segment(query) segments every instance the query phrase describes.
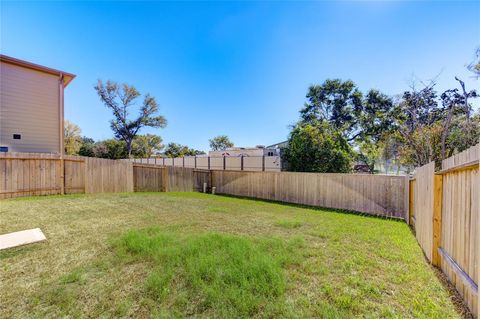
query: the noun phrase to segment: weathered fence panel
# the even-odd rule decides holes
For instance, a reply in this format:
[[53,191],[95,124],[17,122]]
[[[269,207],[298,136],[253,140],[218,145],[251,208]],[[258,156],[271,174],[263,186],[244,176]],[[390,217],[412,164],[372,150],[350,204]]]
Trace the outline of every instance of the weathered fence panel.
[[166,168],[167,172],[166,187],[166,191],[171,192],[184,192],[195,191],[195,187],[194,170],[193,168],[188,168],[168,166]]
[[480,144],[463,152],[444,160],[440,171],[435,172],[435,166],[433,162],[416,169],[414,179],[411,183],[411,194],[412,220],[415,230],[417,239],[427,258],[436,266],[440,267],[457,290],[462,296],[475,317],[478,317],[479,298],[478,289],[479,276],[480,218],[480,177],[479,170]]
[[430,261],[432,260],[433,234],[433,219],[434,197],[434,188],[435,166],[435,162],[430,163],[418,168],[415,171],[414,177],[415,181],[415,191],[413,194],[414,209],[412,213],[412,217],[416,231],[416,237],[426,256]]
[[75,156],[61,156],[57,154],[29,153],[0,153],[0,198],[6,198],[23,196],[80,193],[123,192],[133,192],[133,175],[132,162]]
[[480,144],[442,162],[443,181],[442,225],[441,234],[441,268],[463,297],[468,306],[477,317],[479,313],[478,310],[479,304],[478,300],[479,264],[480,198],[480,179],[478,159],[480,158]]
[[385,216],[404,218],[408,207],[408,199],[404,193],[409,191],[406,177],[394,176],[344,174],[326,174],[282,172],[249,172],[227,171],[212,171],[212,186],[215,186],[218,193],[280,201],[285,202],[358,211]]
[[42,195],[61,194],[63,185],[62,176],[63,174],[59,155],[48,154],[26,153],[0,153],[0,198],[7,198],[25,196]]
[[85,173],[86,167],[84,158],[79,156],[65,156],[64,165],[65,192],[67,194],[81,193],[85,193]]
[[85,175],[85,193],[91,193],[118,192],[133,192],[133,166],[132,162],[87,157],[85,159],[86,166]]
[[153,165],[139,164],[133,164],[133,177],[134,191],[137,192],[165,192],[166,190],[166,169],[167,168]]

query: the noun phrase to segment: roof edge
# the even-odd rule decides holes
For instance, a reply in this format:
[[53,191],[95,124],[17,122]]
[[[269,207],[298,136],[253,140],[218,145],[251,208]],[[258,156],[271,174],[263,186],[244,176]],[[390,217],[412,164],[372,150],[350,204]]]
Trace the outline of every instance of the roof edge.
[[64,88],[77,76],[74,74],[55,69],[47,67],[37,64],[23,60],[0,54],[0,61],[11,64],[27,68],[32,69],[46,73],[59,76],[62,75],[64,76]]

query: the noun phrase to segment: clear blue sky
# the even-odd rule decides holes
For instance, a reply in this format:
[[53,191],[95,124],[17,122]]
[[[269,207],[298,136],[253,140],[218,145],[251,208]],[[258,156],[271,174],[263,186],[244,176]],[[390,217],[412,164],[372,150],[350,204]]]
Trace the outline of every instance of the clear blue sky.
[[464,66],[473,59],[474,51],[480,44],[480,2],[279,2],[79,2],[18,3],[1,1],[1,53],[76,74],[77,78],[66,89],[66,118],[80,125],[83,134],[97,140],[112,137],[108,122],[112,115],[100,102],[93,88],[97,79],[109,79],[133,84],[142,92],[148,92],[157,98],[161,112],[169,121],[167,128],[160,130],[143,130],[161,135],[166,143],[174,141],[207,151],[209,138],[225,133],[239,146],[276,143],[286,139],[290,125],[298,119],[298,110],[304,104],[307,86],[332,78],[353,79],[362,90],[376,88],[388,94],[397,94],[407,89],[412,76],[427,80],[439,74],[438,89],[455,86],[454,75],[463,76],[470,88],[480,88],[480,81],[473,80]]

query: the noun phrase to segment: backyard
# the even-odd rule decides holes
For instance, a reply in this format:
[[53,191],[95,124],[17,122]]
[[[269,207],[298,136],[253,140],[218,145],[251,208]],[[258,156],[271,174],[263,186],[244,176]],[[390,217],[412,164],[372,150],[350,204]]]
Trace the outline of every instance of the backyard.
[[297,318],[312,317],[328,318],[373,317],[451,318],[460,317],[447,290],[427,262],[408,226],[403,222],[324,209],[316,209],[284,204],[196,193],[119,193],[18,198],[2,201],[0,208],[0,233],[40,227],[47,237],[47,241],[0,252],[1,266],[0,312],[7,318],[47,317],[219,317]]

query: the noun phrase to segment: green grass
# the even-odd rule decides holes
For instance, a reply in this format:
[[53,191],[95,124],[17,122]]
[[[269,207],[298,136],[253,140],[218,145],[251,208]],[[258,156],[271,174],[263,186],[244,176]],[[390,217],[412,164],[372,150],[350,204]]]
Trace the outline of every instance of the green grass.
[[256,318],[346,318],[357,317],[380,318],[459,318],[448,292],[439,281],[426,261],[407,225],[401,222],[324,210],[312,209],[259,201],[193,193],[137,193],[133,194],[118,194],[42,197],[1,201],[0,207],[0,234],[40,226],[49,241],[0,252],[0,313],[9,318],[101,317],[106,318],[131,317],[174,318],[179,317]]

